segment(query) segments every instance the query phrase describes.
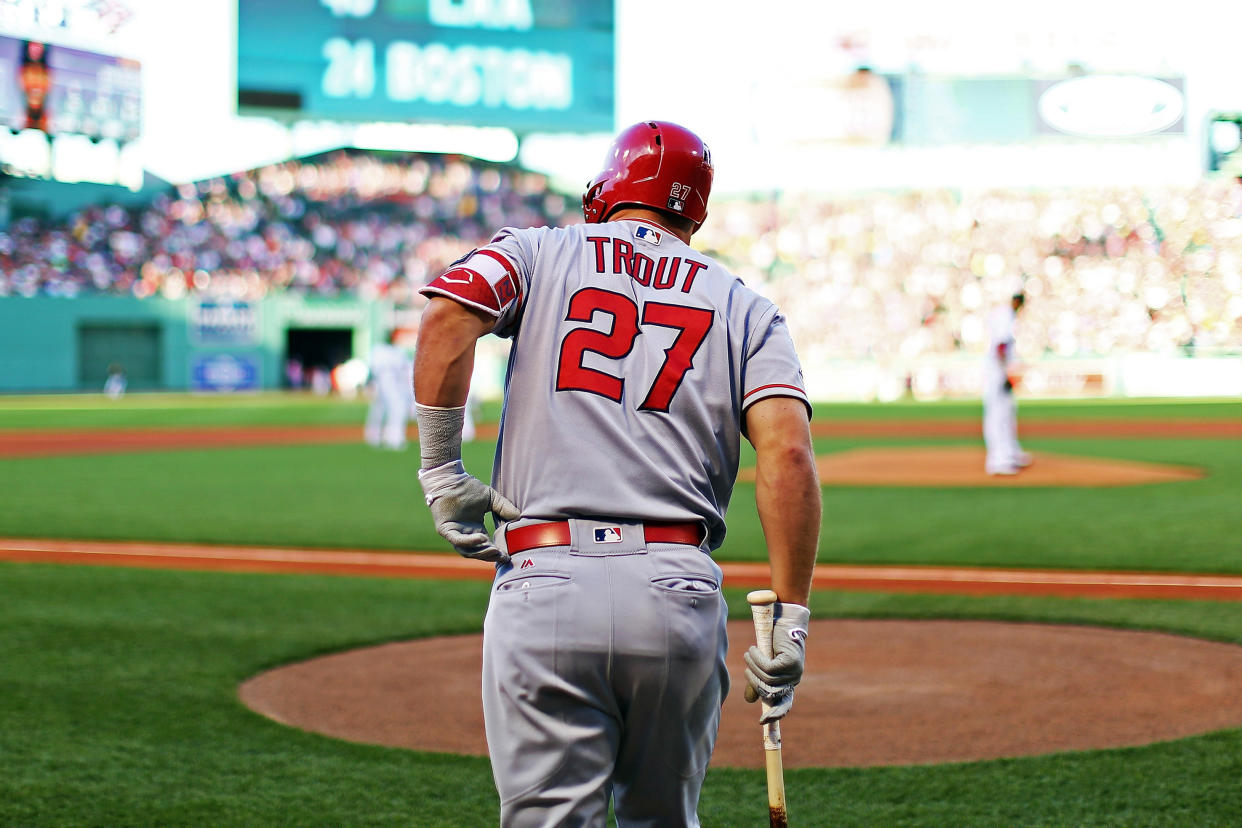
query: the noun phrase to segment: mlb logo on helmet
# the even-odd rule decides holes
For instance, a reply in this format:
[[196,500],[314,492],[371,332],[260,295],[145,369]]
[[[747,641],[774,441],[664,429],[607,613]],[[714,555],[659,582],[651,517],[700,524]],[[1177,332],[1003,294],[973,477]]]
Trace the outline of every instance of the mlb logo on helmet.
[[692,188],[686,185],[679,183],[673,183],[670,189],[670,195],[667,204],[667,209],[681,213],[685,213],[685,203],[692,193]]
[[622,540],[621,528],[618,526],[610,526],[608,527],[598,527],[594,529],[594,543],[620,543]]

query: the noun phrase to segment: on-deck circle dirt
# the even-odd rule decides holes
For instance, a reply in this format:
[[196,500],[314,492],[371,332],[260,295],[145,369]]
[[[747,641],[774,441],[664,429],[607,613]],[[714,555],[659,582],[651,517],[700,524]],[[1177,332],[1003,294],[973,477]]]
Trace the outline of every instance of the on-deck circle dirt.
[[[808,643],[808,670],[783,730],[785,766],[864,766],[961,761],[1144,744],[1242,725],[1242,647],[1159,633],[1076,626],[948,620],[813,620]],[[254,710],[288,725],[355,741],[433,751],[485,755],[480,695],[481,637],[455,636],[388,644],[339,653],[271,670],[243,683],[239,698]],[[741,654],[755,635],[750,621],[730,622],[730,673],[734,683],[725,706],[714,766],[763,767],[757,708],[743,702]],[[427,684],[428,668],[436,674],[434,689]]]

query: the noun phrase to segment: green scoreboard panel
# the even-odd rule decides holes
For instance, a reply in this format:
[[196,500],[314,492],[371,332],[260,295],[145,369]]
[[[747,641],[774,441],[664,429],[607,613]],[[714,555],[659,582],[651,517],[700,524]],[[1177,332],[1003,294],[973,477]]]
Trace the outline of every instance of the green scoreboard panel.
[[238,0],[237,96],[239,113],[312,120],[413,122],[507,127],[519,132],[611,132],[614,127],[614,10],[612,0]]

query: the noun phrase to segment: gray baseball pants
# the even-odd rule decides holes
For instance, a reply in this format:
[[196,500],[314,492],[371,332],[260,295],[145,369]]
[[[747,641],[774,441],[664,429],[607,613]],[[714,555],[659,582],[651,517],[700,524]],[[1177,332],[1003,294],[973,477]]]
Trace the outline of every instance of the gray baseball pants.
[[[641,525],[571,520],[571,547],[549,547],[520,553],[497,572],[484,625],[483,701],[488,749],[501,802],[502,827],[605,826],[610,797],[619,826],[698,826],[697,807],[701,786],[716,739],[722,703],[730,685],[725,665],[727,608],[720,590],[721,570],[704,550],[689,545],[646,544]],[[594,542],[596,528],[620,526],[620,541]]]

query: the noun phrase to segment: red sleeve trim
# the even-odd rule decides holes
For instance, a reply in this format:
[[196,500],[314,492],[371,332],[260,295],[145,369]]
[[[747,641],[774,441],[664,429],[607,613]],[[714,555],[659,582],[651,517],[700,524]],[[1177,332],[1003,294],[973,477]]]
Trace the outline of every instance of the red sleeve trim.
[[521,283],[517,276],[516,271],[511,261],[504,255],[496,251],[488,249],[479,249],[476,255],[485,256],[499,263],[505,271],[505,277],[494,286],[502,309],[515,299],[520,301],[522,296]]
[[757,393],[771,389],[781,389],[796,392],[791,395],[787,394],[786,396],[796,396],[805,398],[805,391],[797,386],[785,384],[770,384],[753,389],[744,396],[744,400]]
[[496,294],[492,287],[480,274],[463,267],[457,267],[449,270],[418,291],[425,296],[435,293],[456,299],[464,304],[484,310],[494,316],[498,316],[502,310]]
[[[797,386],[785,384],[770,384],[753,389],[744,395],[742,407],[744,411],[749,405],[762,399],[784,396],[796,399],[803,403],[807,410],[808,419],[813,416],[813,409],[806,395],[805,390]],[[752,399],[758,394],[763,394],[757,399]]]

